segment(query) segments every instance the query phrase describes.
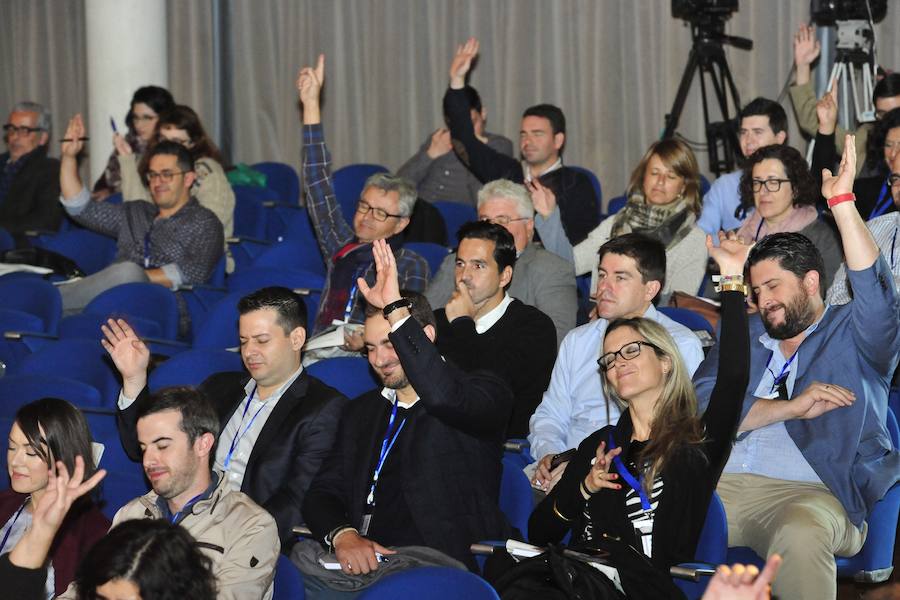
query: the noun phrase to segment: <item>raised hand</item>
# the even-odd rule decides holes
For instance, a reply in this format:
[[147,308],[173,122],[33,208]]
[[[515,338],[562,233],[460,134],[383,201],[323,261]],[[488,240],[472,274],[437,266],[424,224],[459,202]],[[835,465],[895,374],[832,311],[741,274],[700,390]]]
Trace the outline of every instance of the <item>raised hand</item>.
[[123,393],[130,398],[135,398],[146,385],[150,353],[147,347],[125,320],[121,319],[109,319],[106,324],[101,326],[105,338],[100,341],[111,357],[117,369],[123,377]]
[[745,263],[753,244],[748,244],[733,231],[727,232],[719,230],[719,247],[713,246],[712,235],[707,235],[706,246],[709,254],[717,264],[722,275],[729,276],[743,275]]
[[463,45],[459,45],[449,68],[450,82],[451,89],[462,89],[465,85],[465,79],[479,50],[479,41],[475,38],[471,37]]
[[321,89],[324,83],[325,73],[325,54],[320,54],[317,59],[317,63],[315,67],[304,67],[299,71],[296,83],[300,99],[306,109],[312,106],[318,106]]
[[798,29],[793,42],[794,60],[796,67],[808,67],[818,58],[821,48],[819,40],[816,37],[816,29],[814,25],[801,24]]
[[70,477],[65,464],[61,461],[57,461],[55,467],[48,470],[48,482],[46,490],[33,510],[32,518],[34,527],[41,526],[56,533],[73,502],[96,487],[106,474],[105,470],[101,469],[94,473],[88,480],[84,480],[85,465],[82,456],[78,455],[75,459],[74,471]]
[[759,572],[755,565],[748,565],[736,564],[730,567],[726,565],[719,566],[703,595],[701,600],[768,600],[770,596],[770,586],[780,567],[782,560],[779,555],[774,554],[767,560],[763,572]]
[[113,133],[113,144],[119,156],[127,156],[133,154],[133,150],[131,147],[121,134],[117,133]]
[[552,190],[542,185],[537,178],[532,178],[532,180],[524,183],[529,192],[536,212],[546,219],[551,215],[557,205],[555,195]]
[[831,90],[826,93],[816,104],[816,111],[819,125],[817,130],[824,135],[830,135],[834,133],[836,127],[838,112],[838,94],[839,80],[835,79],[832,84]]
[[452,322],[456,319],[462,317],[474,318],[477,311],[470,294],[469,290],[463,282],[460,281],[456,283],[456,289],[445,307],[446,316],[448,321]]
[[61,156],[75,159],[82,150],[84,146],[84,141],[80,139],[85,137],[85,128],[81,113],[75,115],[69,120],[63,140],[64,139],[72,140],[61,143]]
[[837,175],[833,175],[829,169],[823,169],[822,174],[822,182],[821,193],[824,198],[829,199],[842,194],[852,193],[853,189],[853,184],[856,172],[856,158],[855,136],[847,134],[845,139],[843,152]]
[[385,239],[373,241],[373,254],[376,270],[376,282],[371,288],[362,277],[357,279],[358,288],[370,305],[379,308],[383,308],[388,304],[401,299],[396,261],[392,251]]
[[621,447],[616,448],[607,453],[605,441],[601,441],[597,449],[595,457],[592,462],[592,466],[584,481],[584,487],[592,494],[596,493],[603,489],[621,489],[621,484],[615,482],[618,478],[617,473],[609,473],[609,469],[613,461],[614,457],[619,455],[622,451]]
[[437,129],[432,135],[430,144],[428,149],[426,152],[431,159],[435,159],[451,151],[453,147],[449,130],[446,127]]
[[805,419],[811,419],[838,408],[849,406],[855,401],[855,393],[851,390],[835,384],[826,384],[818,382],[813,382],[804,391],[789,400],[794,418]]

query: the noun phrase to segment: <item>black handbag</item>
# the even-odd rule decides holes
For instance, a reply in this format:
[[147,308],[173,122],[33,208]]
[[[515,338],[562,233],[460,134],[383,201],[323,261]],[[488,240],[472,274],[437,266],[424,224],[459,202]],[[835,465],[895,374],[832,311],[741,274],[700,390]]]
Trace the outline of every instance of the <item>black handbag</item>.
[[39,247],[28,247],[8,250],[0,254],[0,262],[11,264],[23,264],[51,269],[54,274],[70,279],[76,277],[82,277],[86,275],[73,260],[59,253]]

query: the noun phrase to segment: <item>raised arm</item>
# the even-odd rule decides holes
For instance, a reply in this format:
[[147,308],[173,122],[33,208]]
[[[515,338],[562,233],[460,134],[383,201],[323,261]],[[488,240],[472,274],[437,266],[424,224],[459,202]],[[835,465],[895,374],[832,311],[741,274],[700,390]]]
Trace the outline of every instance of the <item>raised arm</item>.
[[85,137],[85,128],[81,114],[77,114],[69,120],[64,139],[69,140],[61,143],[60,175],[60,191],[64,200],[74,199],[85,188],[78,172],[78,157],[84,146],[84,142],[81,138]]
[[852,193],[856,169],[856,152],[854,136],[848,134],[845,138],[843,154],[837,175],[833,175],[829,169],[822,169],[822,196],[827,199],[839,231],[847,268],[852,271],[866,270],[874,264],[879,255],[879,250],[870,232],[860,215],[852,198],[840,201]]

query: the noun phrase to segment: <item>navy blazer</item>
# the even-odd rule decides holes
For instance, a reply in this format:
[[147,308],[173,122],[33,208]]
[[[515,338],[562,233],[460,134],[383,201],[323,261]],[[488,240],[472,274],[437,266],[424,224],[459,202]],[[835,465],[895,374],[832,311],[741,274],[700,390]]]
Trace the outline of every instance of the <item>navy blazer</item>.
[[[347,400],[341,393],[311,376],[304,370],[281,397],[262,429],[247,463],[241,490],[273,516],[277,524],[283,552],[288,553],[295,540],[291,528],[304,523],[301,508],[307,490],[334,441],[340,417]],[[245,387],[249,380],[247,374],[236,372],[212,374],[199,388],[209,397],[216,409],[220,420],[220,433],[246,396]],[[135,402],[126,409],[118,411],[119,432],[125,452],[134,460],[141,460],[141,454],[136,433],[138,406],[150,396],[146,386]]]
[[[847,271],[852,288],[857,291],[852,302],[841,306],[829,306],[817,328],[799,345],[793,394],[798,394],[815,381],[843,386],[855,392],[856,400],[851,406],[835,409],[813,419],[794,419],[784,422],[787,432],[822,481],[843,505],[852,523],[860,527],[871,508],[900,478],[900,453],[894,449],[885,424],[889,386],[900,354],[900,302],[889,266],[881,254],[874,265],[861,271]],[[745,395],[741,419],[745,417],[756,398],[754,393],[772,353],[758,341],[766,329],[757,314],[750,320],[751,362],[750,382]],[[719,352],[716,345],[694,375],[699,400],[704,407],[715,383]]]
[[[396,332],[388,334],[406,374],[420,398],[397,443],[402,449],[403,495],[415,525],[427,546],[437,549],[474,568],[475,564],[469,549],[471,543],[486,539],[506,539],[511,531],[499,507],[499,493],[505,427],[512,404],[511,393],[503,380],[488,372],[465,373],[443,359],[418,324],[411,317]],[[312,484],[303,507],[307,522],[315,537],[321,540],[337,526],[348,525],[360,528],[372,475],[371,466],[378,454],[382,440],[379,428],[372,426],[376,422],[387,422],[391,405],[378,390],[364,394],[350,404],[342,421],[336,444]]]

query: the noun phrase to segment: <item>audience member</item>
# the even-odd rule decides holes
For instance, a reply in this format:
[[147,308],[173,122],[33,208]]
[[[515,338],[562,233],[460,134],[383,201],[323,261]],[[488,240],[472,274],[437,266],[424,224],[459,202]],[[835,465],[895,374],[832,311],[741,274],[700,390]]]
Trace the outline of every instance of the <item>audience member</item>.
[[673,339],[690,376],[694,373],[704,356],[699,338],[692,331],[658,311],[653,303],[665,283],[666,262],[665,247],[658,240],[636,233],[628,233],[605,242],[598,252],[598,274],[596,292],[596,311],[599,318],[575,329],[566,336],[556,360],[548,387],[529,424],[531,452],[538,462],[532,481],[535,486],[546,492],[557,482],[568,462],[563,462],[551,471],[551,463],[554,455],[579,446],[588,435],[619,420],[619,406],[604,396],[601,375],[597,368],[596,360],[602,349],[602,341],[609,323],[617,319],[644,318],[658,322]]
[[[820,44],[816,37],[815,26],[811,25],[801,24],[794,38],[795,83],[789,90],[798,125],[803,132],[810,136],[815,136],[817,131],[816,96],[811,77],[811,65],[820,55]],[[874,86],[872,100],[875,110],[876,121],[888,112],[900,106],[900,72],[887,75]],[[867,153],[867,140],[873,128],[873,123],[864,123],[851,132],[855,134],[858,167],[861,169],[869,164]],[[838,151],[842,151],[844,136],[849,132],[838,126],[836,133]]]
[[[900,228],[900,212],[894,211],[869,220],[866,224],[871,233],[873,238],[881,253],[890,266],[895,286],[900,294],[900,246],[897,242],[897,233]],[[853,293],[848,279],[845,265],[841,264],[828,291],[826,299],[828,304],[836,305],[845,304],[851,301]],[[887,183],[895,209],[900,206],[900,151],[894,157],[892,163],[892,171]]]
[[513,277],[516,260],[514,237],[503,226],[479,220],[463,225],[458,232],[459,244],[456,257],[455,289],[451,298],[444,308],[436,310],[437,345],[442,354],[466,371],[487,370],[505,378],[513,392],[514,401],[507,432],[508,437],[525,437],[528,432],[528,422],[549,382],[556,354],[556,335],[552,320],[538,309],[511,297],[506,291]]
[[[572,265],[544,249],[534,241],[534,207],[525,187],[507,180],[495,180],[483,186],[478,193],[478,219],[502,226],[512,234],[517,255],[513,278],[508,291],[510,296],[538,309],[553,320],[559,345],[565,336],[575,325],[577,309],[577,293]],[[456,287],[456,252],[445,257],[438,272],[429,284],[425,294],[432,306],[444,306],[450,300]]]
[[[83,457],[81,475],[93,478],[96,469],[92,453],[91,434],[82,413],[70,403],[60,399],[46,398],[22,406],[17,412],[9,434],[7,462],[11,488],[0,493],[0,554],[9,552],[30,528],[41,526],[36,522],[35,514],[44,496],[55,493],[53,486],[57,461],[62,463],[66,473],[76,473],[76,457]],[[77,500],[53,533],[41,586],[42,597],[51,598],[64,591],[73,580],[78,564],[94,543],[104,535],[110,523],[88,495]]]
[[[727,459],[739,420],[742,392],[747,386],[749,370],[749,344],[743,274],[748,247],[721,234],[718,249],[709,237],[706,245],[727,281],[722,287],[722,323],[720,349],[730,360],[719,363],[716,384],[706,411],[698,417],[696,396],[678,347],[663,326],[652,320],[639,317],[613,320],[606,329],[599,363],[605,394],[618,402],[623,414],[615,425],[609,424],[585,439],[557,485],[536,508],[529,521],[529,540],[536,544],[557,543],[571,530],[573,543],[610,550],[610,563],[617,567],[626,596],[647,598],[680,597],[669,575],[670,566],[693,559],[713,491]],[[653,568],[633,568],[633,550],[638,549]]]
[[[760,148],[775,144],[784,144],[787,139],[787,116],[782,106],[777,102],[766,98],[758,97],[742,108],[739,114],[740,123],[738,131],[739,146],[744,160],[749,157]],[[747,210],[752,207],[742,205],[739,187],[743,170],[739,169],[716,179],[704,196],[701,214],[697,222],[698,227],[708,234],[712,235],[717,242],[717,231],[737,229],[747,216]]]
[[[222,224],[225,239],[232,237],[235,196],[222,165],[222,157],[217,147],[207,134],[196,112],[188,106],[178,105],[161,115],[157,122],[154,142],[165,141],[176,142],[188,149],[194,162],[194,172],[196,176],[191,188],[191,193],[201,205],[212,211]],[[150,195],[146,185],[146,177],[149,166],[146,152],[139,158],[122,136],[116,134],[114,140],[119,156],[122,195],[125,201],[140,200],[150,201]],[[233,270],[233,259],[228,256],[228,271]]]
[[0,154],[0,227],[13,234],[19,244],[28,245],[24,240],[24,232],[28,230],[41,230],[56,231],[59,227],[63,214],[57,200],[59,193],[59,160],[47,157],[47,147],[51,131],[51,113],[42,105],[32,102],[19,102],[13,108],[3,129],[8,152]]
[[[315,68],[302,68],[296,84],[303,107],[303,181],[307,206],[322,254],[326,258],[327,272],[326,280],[312,334],[316,335],[337,321],[361,324],[364,320],[364,304],[358,296],[357,278],[361,276],[368,282],[375,282],[372,242],[387,238],[396,250],[402,289],[423,292],[429,279],[428,265],[424,258],[413,252],[399,247],[403,242],[398,235],[407,227],[416,199],[415,188],[405,179],[384,174],[373,175],[365,183],[351,227],[344,218],[334,193],[331,177],[330,154],[326,145],[320,115],[320,94],[324,79],[324,55],[320,55]],[[361,332],[347,339],[346,349],[352,351],[362,350]]]
[[[854,139],[847,137],[839,175],[823,172],[822,195],[828,199],[841,236],[851,286],[868,291],[844,306],[826,306],[822,299],[823,261],[816,247],[800,233],[775,233],[758,242],[749,255],[749,273],[760,314],[751,320],[751,385],[747,388],[738,438],[717,489],[728,514],[730,546],[749,546],[762,557],[778,552],[786,561],[773,591],[781,598],[834,598],[836,594],[835,557],[857,554],[866,537],[865,519],[871,508],[900,477],[900,454],[892,445],[885,424],[888,387],[900,352],[900,301],[894,286],[889,284],[890,270],[854,206],[851,189],[856,171]],[[694,377],[700,399],[709,399],[711,387],[722,382],[715,372],[721,363],[733,363],[733,355],[715,347]]]
[[815,205],[820,196],[815,179],[809,171],[804,157],[795,148],[785,145],[772,145],[761,148],[748,158],[744,168],[740,186],[741,206],[756,208],[742,223],[736,233],[745,240],[757,241],[770,234],[782,232],[798,232],[806,237],[817,249],[823,260],[824,269],[821,273],[820,289],[824,292],[828,287],[843,258],[839,239],[833,228],[820,218]]
[[312,485],[303,508],[314,536],[332,547],[345,575],[361,576],[379,568],[376,554],[394,554],[390,547],[427,546],[476,569],[469,545],[481,539],[505,539],[510,531],[498,505],[504,432],[512,400],[505,382],[487,372],[465,372],[443,359],[434,344],[436,333],[433,313],[425,298],[417,294],[400,297],[395,262],[389,246],[381,240],[374,247],[379,276],[373,289],[360,282],[369,306],[364,332],[369,362],[385,386],[382,390],[369,392],[357,399],[343,420],[339,438]]
[[582,241],[599,221],[599,200],[589,179],[585,174],[562,164],[562,154],[566,139],[565,117],[560,108],[550,104],[540,104],[527,108],[523,114],[519,144],[522,162],[498,152],[479,140],[470,119],[465,80],[479,49],[479,41],[472,37],[463,45],[459,46],[450,66],[450,85],[444,97],[444,110],[452,139],[459,142],[462,147],[459,152],[462,161],[483,184],[496,179],[507,179],[534,188],[534,182],[544,186],[553,197],[559,208],[559,219],[566,238],[573,246]]
[[[135,155],[135,161],[138,161],[154,137],[159,116],[175,106],[175,102],[170,92],[162,87],[154,86],[144,86],[134,92],[125,121],[127,130],[124,141],[131,147]],[[120,192],[122,183],[120,170],[119,151],[114,148],[108,159],[106,168],[94,185],[91,195],[94,200],[102,200],[110,195]],[[113,139],[115,147],[117,133],[114,132]]]
[[46,490],[32,505],[30,515],[31,523],[9,552],[0,553],[0,579],[3,583],[5,593],[18,600],[44,600],[55,595],[55,591],[46,589],[49,566],[52,562],[51,550],[61,527],[70,521],[67,516],[71,506],[79,504],[79,499],[92,490],[107,473],[103,470],[96,471],[88,480],[84,481],[85,464],[81,455],[76,455],[71,479],[65,463],[61,460],[54,463],[53,467],[48,469]]
[[[231,372],[212,375],[199,387],[214,403],[221,429],[214,432],[224,440],[214,454],[216,470],[224,473],[224,480],[231,490],[243,492],[272,514],[277,524],[284,552],[288,553],[294,539],[292,528],[303,523],[300,507],[309,484],[332,445],[346,399],[340,393],[307,374],[301,367],[301,349],[306,338],[306,312],[304,303],[296,294],[284,288],[264,288],[242,298],[238,304],[241,357],[249,374]],[[136,416],[148,391],[146,387],[149,350],[124,321],[110,321],[104,328],[104,343],[123,379],[123,388],[119,400],[120,432],[125,450],[133,460],[139,460],[141,452],[135,432]]]
[[570,256],[574,262],[576,275],[593,272],[592,289],[596,282],[596,254],[599,247],[608,240],[628,232],[644,233],[660,240],[666,247],[666,278],[660,301],[663,305],[674,291],[682,291],[695,295],[700,287],[705,273],[707,261],[703,231],[695,223],[701,207],[699,170],[694,154],[683,141],[668,138],[652,144],[632,173],[627,192],[627,203],[617,214],[605,220],[582,242],[572,248],[550,220],[538,229],[545,247],[561,256]]
[[[448,127],[440,127],[424,143],[418,152],[412,157],[397,171],[397,175],[409,179],[417,186],[418,197],[430,203],[441,201],[455,202],[475,206],[481,183],[460,161],[455,150]],[[471,85],[465,88],[474,135],[479,141],[499,153],[511,157],[513,152],[512,142],[502,135],[485,132],[487,111],[482,105],[478,92]],[[445,115],[445,122],[449,122],[449,118]]]
[[[65,136],[72,141],[63,143],[60,174],[61,202],[70,216],[86,227],[117,239],[118,250],[115,262],[97,273],[60,287],[65,314],[78,313],[98,294],[117,285],[132,282],[152,282],[174,290],[183,284],[201,284],[208,280],[223,251],[223,232],[221,224],[210,210],[201,206],[191,194],[191,188],[196,176],[190,154],[183,146],[174,142],[160,142],[148,154],[149,170],[147,174],[153,202],[140,201],[117,204],[91,201],[78,173],[77,157],[83,146],[84,125],[78,114],[70,122]],[[190,319],[183,305],[180,331],[187,332]]]
[[176,599],[211,600],[236,597],[241,598],[257,598],[259,594],[234,596],[229,586],[218,585],[213,562],[201,551],[203,542],[195,539],[187,529],[160,519],[138,519],[123,522],[112,529],[107,536],[99,541],[82,564],[76,582],[78,600],[172,600]]

